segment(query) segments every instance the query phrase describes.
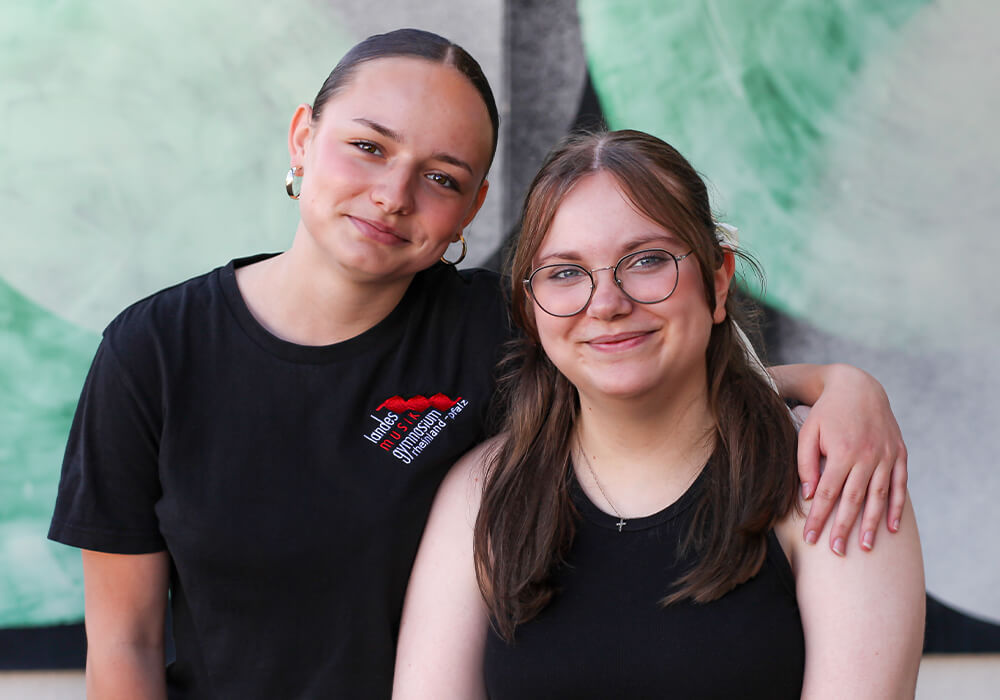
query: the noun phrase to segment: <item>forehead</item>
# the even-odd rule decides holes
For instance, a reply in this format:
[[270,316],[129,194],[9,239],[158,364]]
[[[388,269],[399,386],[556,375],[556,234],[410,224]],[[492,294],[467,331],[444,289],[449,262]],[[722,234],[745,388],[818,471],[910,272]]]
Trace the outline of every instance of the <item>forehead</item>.
[[407,144],[433,151],[452,152],[458,150],[463,151],[464,159],[481,165],[484,172],[492,147],[492,124],[483,98],[468,78],[451,65],[414,57],[389,57],[365,61],[355,67],[347,84],[324,107],[323,121],[331,111],[336,118],[349,120],[364,119],[383,125],[398,133]]
[[536,258],[561,253],[572,253],[581,257],[600,256],[614,256],[648,244],[663,245],[680,242],[670,230],[639,212],[622,190],[617,180],[609,172],[600,171],[584,177],[576,183],[558,206],[551,225],[540,243]]

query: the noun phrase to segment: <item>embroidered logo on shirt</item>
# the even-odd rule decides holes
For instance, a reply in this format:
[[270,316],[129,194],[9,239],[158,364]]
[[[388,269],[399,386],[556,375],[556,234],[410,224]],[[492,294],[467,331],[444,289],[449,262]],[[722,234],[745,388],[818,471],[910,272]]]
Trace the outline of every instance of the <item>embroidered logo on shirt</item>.
[[417,456],[429,447],[432,442],[449,424],[460,413],[467,407],[468,401],[460,397],[452,399],[440,392],[429,397],[418,395],[405,399],[401,396],[393,396],[381,402],[370,417],[376,424],[373,430],[362,436],[405,464],[411,464]]
[[432,407],[440,411],[444,411],[449,409],[456,405],[461,398],[453,400],[441,393],[437,393],[429,398],[419,395],[406,399],[397,395],[385,400],[376,410],[380,410],[385,408],[398,413],[407,410],[422,412]]

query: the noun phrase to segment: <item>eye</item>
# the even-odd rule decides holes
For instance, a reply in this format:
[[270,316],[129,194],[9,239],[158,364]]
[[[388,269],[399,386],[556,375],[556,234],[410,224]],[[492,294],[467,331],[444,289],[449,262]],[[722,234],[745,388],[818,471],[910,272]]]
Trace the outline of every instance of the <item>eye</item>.
[[460,191],[457,181],[449,175],[438,172],[432,172],[425,175],[427,179],[445,188]]
[[364,152],[373,155],[382,155],[380,148],[375,143],[364,140],[358,140],[356,141],[350,141],[351,145]]
[[628,270],[641,271],[656,271],[666,265],[670,264],[672,256],[665,251],[659,250],[645,250],[636,253],[626,259],[625,266]]
[[581,267],[574,265],[553,265],[543,269],[545,282],[567,285],[590,280],[587,272]]

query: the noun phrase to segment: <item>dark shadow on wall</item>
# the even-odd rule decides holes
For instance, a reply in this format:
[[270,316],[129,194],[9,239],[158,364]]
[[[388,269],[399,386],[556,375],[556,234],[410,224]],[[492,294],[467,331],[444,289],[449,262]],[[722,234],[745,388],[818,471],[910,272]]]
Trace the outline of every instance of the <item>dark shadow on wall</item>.
[[[85,667],[87,645],[84,623],[28,628],[10,628],[0,629],[0,671],[51,670],[81,669]],[[165,658],[169,664],[175,657],[172,633],[172,616],[168,609],[165,621]]]
[[38,670],[79,669],[85,667],[86,643],[83,623],[76,624],[34,628],[10,628],[0,630],[0,670]]
[[927,598],[924,653],[961,653],[1000,652],[1000,626],[966,614],[948,606],[928,593]]
[[[588,71],[580,95],[576,115],[571,126],[571,131],[584,130],[596,130],[606,127],[599,99]],[[496,271],[504,272],[503,268],[508,253],[516,241],[518,230],[518,217],[512,227],[507,233],[499,248],[483,263],[484,267]],[[541,155],[535,154],[515,153],[510,156],[514,158],[523,158],[530,157],[540,161]],[[519,213],[523,202],[518,202],[514,205]]]

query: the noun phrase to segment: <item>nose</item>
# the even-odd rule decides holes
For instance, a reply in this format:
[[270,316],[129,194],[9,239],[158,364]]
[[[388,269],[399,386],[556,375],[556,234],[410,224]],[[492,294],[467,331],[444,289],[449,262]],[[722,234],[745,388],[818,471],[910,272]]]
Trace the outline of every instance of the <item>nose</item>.
[[617,284],[614,278],[614,268],[600,268],[592,271],[595,286],[586,313],[591,317],[605,320],[629,313],[632,308],[632,302],[624,293]]
[[412,186],[412,177],[409,169],[400,165],[388,166],[380,173],[380,177],[374,182],[371,191],[371,198],[374,204],[387,214],[395,214],[404,215],[412,212],[414,205]]

